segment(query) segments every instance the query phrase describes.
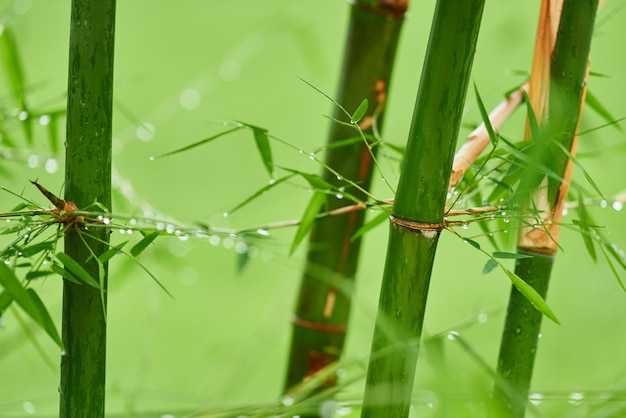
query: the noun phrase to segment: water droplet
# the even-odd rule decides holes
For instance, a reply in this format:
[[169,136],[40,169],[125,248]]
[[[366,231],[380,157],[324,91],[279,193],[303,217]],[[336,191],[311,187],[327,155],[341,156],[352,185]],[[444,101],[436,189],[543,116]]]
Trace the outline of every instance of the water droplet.
[[344,178],[340,175],[337,175],[336,178],[338,181],[342,181],[343,179]]
[[65,356],[66,355],[66,351],[65,350],[61,350],[60,354],[61,356]]
[[304,154],[304,150],[303,149],[299,149],[298,153],[299,151],[299,154]]
[[344,195],[341,193],[336,193],[335,196],[338,199],[343,199]]
[[353,408],[348,406],[338,405],[335,409],[335,413],[339,416],[348,416],[352,414],[353,410]]
[[538,339],[542,338],[542,333],[539,333],[537,337]]
[[467,222],[463,222],[462,224],[462,228],[466,230],[469,228],[469,224]]
[[58,168],[58,164],[57,160],[53,158],[50,158],[46,160],[45,164],[45,168],[46,172],[51,173],[51,174],[57,172]]
[[163,231],[165,228],[165,224],[161,222],[158,222],[156,225],[156,229],[159,231]]
[[603,199],[602,201],[601,199],[600,206],[602,208],[606,208],[608,206],[608,202],[607,201]]
[[613,209],[617,211],[621,211],[623,208],[623,202],[615,200],[612,204]]
[[135,225],[137,224],[137,220],[135,218],[131,218],[129,221],[130,225]]
[[27,164],[29,168],[34,168],[38,166],[40,162],[40,159],[38,155],[32,154],[34,155],[30,155],[27,159]]
[[125,231],[126,230],[122,229],[118,232],[121,234],[125,234]]
[[142,141],[147,142],[153,139],[155,135],[155,126],[148,122],[144,122],[138,126],[136,130],[136,135],[138,139]]
[[562,211],[562,215],[565,216],[568,214],[568,209],[566,208],[565,207]]
[[127,228],[126,233],[129,235],[133,234],[133,230],[132,229],[128,229]]
[[171,224],[167,224],[165,228],[166,233],[171,234],[176,230],[175,226]]
[[248,246],[245,242],[240,241],[236,243],[235,247],[235,251],[239,254],[244,254],[247,252]]
[[541,404],[544,398],[544,396],[540,393],[531,393],[529,396],[529,400],[533,405],[537,406]]
[[210,235],[209,241],[211,245],[216,246],[220,244],[221,240],[219,236],[217,235],[212,235],[211,237]]
[[312,160],[316,159],[315,158],[315,154],[314,153],[310,153],[309,155],[309,159]]
[[580,392],[572,392],[569,397],[568,402],[573,405],[580,405],[584,399],[584,394]]
[[229,213],[227,212],[223,212],[222,216],[225,218],[227,218],[229,215]]
[[516,335],[520,335],[522,333],[522,329],[519,327],[515,329],[515,333]]
[[396,319],[401,319],[403,315],[401,310],[397,310],[395,314]]
[[23,403],[23,407],[24,411],[28,414],[34,414],[36,410],[34,405],[32,402],[28,401],[24,401]]
[[503,218],[503,222],[506,223],[510,223],[511,221],[512,220],[508,217],[504,217],[506,218]]
[[236,60],[232,59],[227,59],[220,64],[218,71],[219,76],[222,80],[227,81],[232,81],[236,80],[239,76],[241,71],[241,65]]
[[281,403],[285,406],[292,406],[294,403],[294,399],[290,396],[285,396],[281,399]]
[[29,114],[28,112],[23,110],[24,111],[20,111],[17,116],[20,121],[24,121],[28,119],[29,118]]
[[10,258],[9,260],[8,258],[4,260],[4,264],[8,265],[9,263],[10,265]]
[[260,235],[264,236],[268,236],[270,235],[269,231],[266,230],[261,228],[259,228],[255,231]]
[[150,156],[149,159],[150,161],[154,161],[155,159],[155,157],[154,156]]
[[51,120],[51,119],[50,115],[44,114],[39,117],[39,124],[42,126],[46,126],[50,124]]
[[269,178],[268,184],[270,185],[274,185],[276,182],[277,181],[273,178],[271,178],[270,180]]
[[480,313],[477,318],[479,323],[485,323],[488,319],[488,315],[485,313]]
[[447,339],[450,340],[455,340],[459,335],[459,333],[458,332],[453,330],[454,331],[449,331],[446,336]]
[[111,223],[111,219],[107,217],[105,217],[102,219],[102,223],[106,224],[104,225],[109,225]]
[[179,98],[179,102],[181,106],[185,109],[189,110],[193,110],[199,106],[201,99],[201,95],[197,89],[189,88],[184,90],[181,94]]

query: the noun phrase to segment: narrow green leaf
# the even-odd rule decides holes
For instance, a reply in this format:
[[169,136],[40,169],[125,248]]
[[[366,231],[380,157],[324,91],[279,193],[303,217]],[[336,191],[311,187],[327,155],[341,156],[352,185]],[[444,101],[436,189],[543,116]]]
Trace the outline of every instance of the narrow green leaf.
[[273,161],[271,149],[267,133],[267,130],[260,128],[253,128],[253,133],[256,145],[259,152],[261,156],[263,162],[270,176],[273,177],[274,171]]
[[29,247],[24,247],[20,249],[24,257],[30,257],[43,251],[48,251],[53,249],[55,244],[53,241],[46,241],[27,246]]
[[514,253],[508,252],[496,251],[492,254],[494,258],[505,259],[517,259],[532,258],[532,256],[523,254]]
[[482,272],[483,274],[487,274],[491,272],[493,270],[501,264],[495,259],[491,258],[489,259],[488,259],[483,268]]
[[214,140],[218,138],[229,134],[235,132],[244,128],[244,124],[231,129],[224,131],[212,136],[194,143],[172,151],[160,155],[155,157],[151,157],[151,159],[157,159],[169,156],[180,153],[180,152],[187,151],[194,148],[205,144]]
[[0,318],[2,317],[3,313],[10,305],[13,301],[14,300],[10,293],[6,291],[4,291],[0,293]]
[[616,119],[599,101],[591,92],[589,89],[587,89],[585,99],[585,103],[603,118],[607,122],[615,127],[618,131],[623,132],[622,128],[619,124],[615,123]]
[[351,238],[351,242],[355,241],[365,234],[367,232],[373,229],[382,223],[389,219],[389,212],[383,211],[371,219],[366,222],[355,232]]
[[354,123],[358,123],[363,117],[367,111],[368,107],[368,102],[367,98],[364,98],[358,107],[355,111],[350,120]]
[[109,261],[112,257],[120,253],[122,248],[130,241],[127,240],[115,246],[113,246],[103,253],[98,257],[101,263],[105,263]]
[[[623,291],[626,292],[626,288],[615,266],[603,246],[601,244],[600,248],[614,276],[618,282]],[[1,309],[1,304],[0,307]]]
[[574,219],[574,223],[578,225],[583,241],[588,252],[593,261],[597,263],[597,257],[593,240],[592,233],[590,227],[593,223],[585,205],[584,200],[582,193],[579,192],[578,199],[578,204],[577,211],[580,219],[577,223]]
[[532,107],[532,104],[526,92],[523,90],[524,101],[526,105],[528,122],[531,132],[531,136],[534,141],[540,138],[539,130],[539,126],[537,118]]
[[77,284],[83,284],[78,280],[68,271],[60,265],[55,263],[53,263],[50,268],[53,272],[68,280]]
[[316,218],[322,206],[326,201],[326,194],[319,192],[315,192],[311,198],[300,221],[299,225],[290,248],[290,255],[294,253],[299,244],[309,231],[313,225]]
[[25,277],[26,280],[35,280],[41,277],[46,277],[53,273],[49,270],[38,270],[36,271],[31,271],[26,274]]
[[501,268],[510,279],[518,290],[525,296],[527,300],[533,304],[533,306],[557,324],[561,325],[556,316],[542,297],[529,285],[522,279],[513,272],[500,265]]
[[247,251],[246,252],[240,253],[237,254],[236,265],[236,270],[238,274],[244,273],[243,272],[248,264],[250,257]]
[[132,256],[136,257],[144,251],[160,234],[160,231],[155,231],[150,234],[146,236],[140,241],[131,248],[130,252]]
[[81,265],[68,255],[64,253],[57,253],[56,258],[64,265],[66,269],[87,284],[100,290],[100,285]]
[[483,122],[488,133],[490,141],[495,148],[498,141],[497,136],[489,118],[489,115],[483,103],[478,91],[476,84],[474,84],[474,88],[477,102]]
[[588,173],[583,166],[573,154],[558,141],[554,141],[554,143],[576,166],[576,167],[580,169],[587,181],[600,197],[606,200],[602,192],[595,182]]
[[324,117],[340,125],[342,125],[349,128],[357,130],[357,125],[349,122],[345,122],[333,117],[326,115],[321,115]]
[[463,241],[469,244],[475,248],[479,250],[481,250],[480,244],[477,242],[471,239],[463,237]]
[[278,179],[272,179],[269,184],[263,187],[250,196],[230,210],[226,213],[231,214],[245,206],[255,199],[266,193],[266,192],[280,184],[292,178],[297,174],[293,173]]
[[8,266],[3,263],[0,263],[0,284],[14,301],[36,322],[41,324],[41,319],[37,307],[25,288],[12,270]]
[[31,298],[36,308],[41,319],[41,323],[40,324],[46,332],[59,347],[63,350],[63,344],[55,325],[47,309],[41,300],[36,292],[32,289],[28,288],[26,290]]

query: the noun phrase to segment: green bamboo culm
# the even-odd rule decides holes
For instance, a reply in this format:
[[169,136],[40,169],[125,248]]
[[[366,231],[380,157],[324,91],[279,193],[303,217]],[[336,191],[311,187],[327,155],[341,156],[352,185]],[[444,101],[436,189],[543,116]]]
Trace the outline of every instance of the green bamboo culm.
[[[562,147],[569,150],[572,144],[579,119],[594,23],[599,0],[564,0],[556,40],[550,63],[550,88],[547,114],[542,129],[541,141],[558,141]],[[528,396],[541,326],[542,316],[514,286],[511,291],[498,360],[497,373],[498,378],[494,387],[491,417],[523,418],[525,414],[528,402]],[[517,253],[532,257],[517,261],[515,273],[529,284],[545,299],[547,293],[557,245],[546,247],[529,245],[526,239],[524,245],[518,245]],[[545,164],[560,175],[564,175],[568,157],[551,142],[547,142],[544,155],[540,156]],[[548,183],[548,198],[553,209],[559,198],[560,183],[550,179]],[[524,182],[524,177],[520,185],[521,193],[528,194],[526,187],[531,182]]]
[[[285,390],[304,381],[307,377],[338,359],[342,351],[348,322],[361,240],[353,240],[353,235],[363,225],[364,211],[357,211],[348,214],[322,218],[315,223],[311,233],[306,264],[302,279],[293,322],[293,334]],[[368,100],[368,109],[359,124],[369,142],[373,141],[372,128],[374,124],[381,129],[395,54],[407,4],[390,5],[377,0],[351,2],[350,18],[340,82],[336,101],[350,112],[354,112],[364,99]],[[357,131],[333,122],[328,139],[329,148],[326,155],[325,163],[341,174],[339,178],[328,170],[324,174],[324,180],[338,188],[345,187],[346,192],[362,200],[366,199],[363,193],[351,188],[345,179],[352,180],[367,190],[374,170],[373,160],[367,145],[359,139]],[[333,209],[347,205],[346,200],[331,196],[327,209]],[[348,122],[347,116],[339,109],[335,107],[333,117]],[[331,146],[350,138],[356,138],[352,144],[338,147]],[[335,379],[329,379],[323,386],[333,385]]]
[[[111,158],[112,112],[115,0],[73,0],[71,8],[65,183],[65,198],[83,209],[97,202],[111,209]],[[107,267],[101,272],[91,253],[98,255],[109,249],[100,241],[109,242],[109,232],[104,228],[93,228],[81,234],[70,227],[65,235],[65,252],[84,267],[95,278],[100,278],[101,289],[64,280],[63,290],[62,339],[66,350],[61,359],[60,407],[60,417],[104,417],[105,405],[106,303]],[[86,233],[95,237],[90,239]]]
[[391,219],[389,240],[378,311],[369,364],[362,413],[362,417],[407,417],[411,406],[413,384],[430,278],[437,244],[443,221],[448,183],[484,5],[484,0],[444,0],[437,2],[409,136]]

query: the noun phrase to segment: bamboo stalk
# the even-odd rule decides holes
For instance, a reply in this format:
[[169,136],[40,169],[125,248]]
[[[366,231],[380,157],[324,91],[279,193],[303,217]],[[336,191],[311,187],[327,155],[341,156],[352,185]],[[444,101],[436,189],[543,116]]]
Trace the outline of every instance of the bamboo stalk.
[[[67,137],[65,183],[65,199],[84,209],[96,201],[111,210],[111,145],[115,0],[72,0],[71,11],[67,119]],[[103,242],[108,242],[109,234],[106,228],[99,228],[88,231],[95,239],[85,237],[73,228],[69,228],[65,236],[65,252],[83,267],[93,278],[100,278],[102,290],[64,280],[63,291],[62,338],[66,350],[61,359],[60,417],[103,417],[105,409],[106,303],[107,267],[105,263],[102,274],[92,256],[102,254],[107,248]]]
[[[293,332],[289,363],[285,385],[285,390],[305,381],[315,373],[338,359],[342,352],[347,328],[361,241],[352,239],[353,234],[363,225],[364,212],[356,210],[318,219],[311,232],[307,257],[293,320]],[[373,0],[351,1],[350,21],[339,90],[336,101],[349,111],[354,111],[365,97],[370,106],[358,125],[365,134],[371,136],[375,127],[381,129],[396,48],[407,5],[406,1],[393,2]],[[340,178],[326,170],[324,180],[338,188],[347,187],[345,191],[365,201],[366,197],[357,190],[351,190],[343,179],[349,179],[368,189],[374,169],[373,152],[366,143],[361,141],[348,146],[328,149],[325,163],[341,174]],[[329,135],[328,144],[358,135],[355,131],[333,122]],[[344,201],[339,197],[330,198],[327,210],[331,212],[344,206]],[[336,108],[333,117],[346,121],[346,115]],[[325,381],[323,386],[334,385],[335,377]]]
[[[588,60],[594,21],[598,5],[598,0],[581,1],[565,0],[561,6],[556,2],[544,1],[542,5],[534,59],[530,82],[529,96],[534,112],[540,121],[544,119],[541,133],[551,140],[559,141],[574,156],[576,151],[576,133],[582,112],[588,72]],[[512,287],[498,361],[497,372],[501,383],[495,384],[493,416],[522,418],[525,413],[541,324],[542,316],[516,288]],[[553,145],[545,148],[545,154],[540,157],[563,178],[562,183],[544,179],[531,196],[533,205],[547,214],[539,222],[540,228],[532,227],[536,220],[529,220],[530,226],[520,229],[517,252],[532,257],[517,261],[515,273],[529,284],[545,299],[548,288],[559,237],[559,224],[567,195],[573,166],[572,161],[562,152]],[[528,186],[527,177],[522,179],[521,191]]]
[[362,417],[407,417],[411,404],[413,383],[430,277],[436,248],[443,220],[446,197],[456,142],[484,4],[482,0],[449,0],[437,2],[404,160],[391,218],[388,249],[368,370]]

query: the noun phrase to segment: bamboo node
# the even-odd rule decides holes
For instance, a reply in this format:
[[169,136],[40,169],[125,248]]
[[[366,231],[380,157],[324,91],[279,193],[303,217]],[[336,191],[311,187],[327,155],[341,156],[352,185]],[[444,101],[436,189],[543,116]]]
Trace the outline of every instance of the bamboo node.
[[444,227],[444,223],[427,223],[417,222],[400,218],[393,215],[391,215],[389,219],[393,223],[399,226],[423,232],[430,231],[441,231]]

